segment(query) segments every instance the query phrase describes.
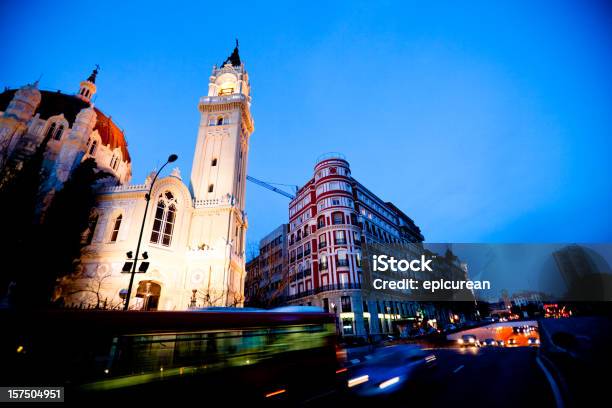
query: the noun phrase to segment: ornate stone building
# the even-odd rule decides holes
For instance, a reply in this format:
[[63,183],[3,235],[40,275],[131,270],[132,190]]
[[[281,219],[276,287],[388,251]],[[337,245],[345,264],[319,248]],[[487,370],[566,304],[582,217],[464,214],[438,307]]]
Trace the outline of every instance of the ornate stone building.
[[[221,67],[214,66],[209,81],[208,94],[200,99],[198,106],[201,115],[194,152],[190,187],[186,184],[177,168],[154,183],[143,232],[141,251],[148,258],[137,265],[139,271],[144,263],[148,268],[146,273],[136,273],[130,303],[130,309],[161,310],[184,310],[191,307],[214,306],[241,306],[243,301],[245,266],[245,234],[248,226],[245,211],[245,186],[249,138],[254,129],[250,109],[251,104],[249,78],[236,47]],[[131,274],[122,272],[125,262],[129,260],[127,253],[135,249],[144,215],[146,202],[145,198],[152,181],[153,173],[141,184],[127,184],[106,187],[100,191],[97,206],[93,212],[89,229],[84,235],[86,245],[82,252],[80,271],[62,281],[56,296],[63,297],[66,305],[96,305],[104,307],[122,307]]]
[[46,144],[44,152],[44,168],[48,176],[41,188],[42,204],[48,203],[54,192],[61,188],[73,169],[82,161],[90,157],[95,159],[99,169],[108,172],[113,176],[104,180],[105,185],[118,185],[127,184],[131,177],[131,161],[123,131],[91,101],[96,92],[95,82],[98,72],[97,67],[88,78],[80,83],[80,88],[76,94],[67,94],[56,91],[38,90],[38,82],[24,86],[19,89],[7,89],[0,94],[0,170],[9,165],[20,166],[25,158],[34,153],[38,146]]

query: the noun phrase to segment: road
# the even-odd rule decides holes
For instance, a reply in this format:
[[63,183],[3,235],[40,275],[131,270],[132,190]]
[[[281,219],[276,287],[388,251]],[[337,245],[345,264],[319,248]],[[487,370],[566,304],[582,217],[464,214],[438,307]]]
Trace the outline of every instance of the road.
[[[515,407],[524,406],[555,407],[555,399],[545,375],[536,361],[537,349],[525,347],[507,348],[488,347],[484,348],[464,348],[451,347],[445,348],[429,349],[437,356],[437,366],[426,373],[414,382],[410,383],[393,395],[379,399],[392,402],[394,406],[444,407],[455,406],[482,407]],[[348,396],[337,393],[325,398],[325,406],[332,402],[336,403],[345,400]],[[312,406],[321,405],[321,401],[312,401]]]
[[475,407],[511,407],[524,406],[555,407],[554,398],[549,383],[536,361],[537,349],[524,347],[517,348],[501,348],[441,349],[435,350],[438,366],[425,381],[425,387],[431,390],[429,397],[421,399],[425,406],[450,406],[459,404]]

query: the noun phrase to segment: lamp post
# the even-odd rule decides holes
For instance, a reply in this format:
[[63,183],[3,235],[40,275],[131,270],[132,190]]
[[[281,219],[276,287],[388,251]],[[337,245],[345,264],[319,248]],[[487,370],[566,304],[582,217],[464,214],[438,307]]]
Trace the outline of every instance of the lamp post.
[[166,161],[157,172],[152,181],[150,185],[148,193],[145,196],[146,204],[141,227],[137,245],[135,252],[134,262],[132,268],[130,275],[130,280],[128,288],[124,307],[124,311],[128,310],[134,278],[136,271],[141,242],[146,220],[149,204],[151,197],[152,188],[160,173],[166,165],[175,161],[179,158],[176,154],[171,154]]

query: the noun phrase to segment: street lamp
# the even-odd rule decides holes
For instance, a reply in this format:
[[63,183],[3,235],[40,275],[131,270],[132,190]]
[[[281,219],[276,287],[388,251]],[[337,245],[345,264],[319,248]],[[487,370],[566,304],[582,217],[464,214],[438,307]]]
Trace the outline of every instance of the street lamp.
[[[149,204],[151,197],[152,188],[160,173],[167,164],[174,162],[179,158],[176,154],[171,154],[166,161],[157,172],[150,185],[148,193],[145,196],[146,204],[141,227],[137,245],[135,252],[134,261],[130,275],[130,280],[128,288],[124,307],[124,311],[128,310],[134,278],[136,271],[136,267],[138,260],[141,242],[146,220]],[[149,258],[147,256],[145,259]]]

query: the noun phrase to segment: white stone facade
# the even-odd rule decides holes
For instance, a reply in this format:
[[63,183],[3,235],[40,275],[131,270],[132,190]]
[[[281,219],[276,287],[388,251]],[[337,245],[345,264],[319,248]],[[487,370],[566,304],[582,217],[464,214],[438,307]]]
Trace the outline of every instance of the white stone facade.
[[[233,55],[237,56],[220,68],[213,68],[208,94],[200,99],[198,106],[201,116],[195,148],[191,177],[191,191],[182,179],[177,168],[168,176],[158,179],[154,184],[143,230],[141,252],[147,252],[149,265],[147,273],[136,273],[130,299],[130,309],[184,310],[193,307],[218,306],[242,306],[244,299],[245,257],[245,236],[248,225],[244,210],[246,174],[249,138],[254,129],[250,111],[250,101],[248,75],[238,57],[236,48]],[[66,305],[77,305],[121,308],[130,277],[130,273],[122,273],[122,267],[128,259],[126,252],[135,251],[146,206],[145,196],[150,188],[154,173],[143,184],[108,187],[100,192],[98,204],[92,215],[91,228],[83,236],[89,244],[82,249],[81,270],[61,282],[57,295],[63,297]]]

